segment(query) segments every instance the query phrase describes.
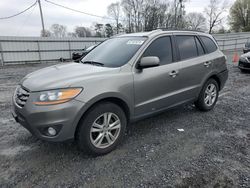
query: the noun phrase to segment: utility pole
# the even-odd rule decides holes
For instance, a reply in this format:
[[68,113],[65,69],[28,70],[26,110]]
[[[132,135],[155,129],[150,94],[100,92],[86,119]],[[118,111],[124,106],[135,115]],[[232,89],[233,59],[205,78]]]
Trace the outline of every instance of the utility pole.
[[41,4],[40,0],[38,0],[39,7],[40,11],[41,20],[42,24],[42,37],[45,33],[44,22],[42,10]]

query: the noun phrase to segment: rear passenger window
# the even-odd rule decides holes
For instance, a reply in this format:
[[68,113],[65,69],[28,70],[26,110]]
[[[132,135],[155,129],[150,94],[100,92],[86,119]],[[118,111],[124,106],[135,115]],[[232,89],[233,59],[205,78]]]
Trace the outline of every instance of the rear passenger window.
[[197,37],[195,37],[196,45],[197,45],[198,55],[204,55],[205,53],[203,48],[200,42]]
[[208,37],[204,36],[200,36],[202,41],[204,44],[209,54],[210,53],[211,53],[217,50],[217,47],[213,40]]
[[177,47],[178,45],[181,60],[183,60],[198,56],[198,54],[195,40],[194,36],[176,36],[177,42]]
[[172,54],[172,46],[170,37],[161,37],[152,42],[149,46],[145,51],[143,55],[143,57],[152,56],[157,56],[160,60],[160,65],[163,65],[171,63],[173,61]]

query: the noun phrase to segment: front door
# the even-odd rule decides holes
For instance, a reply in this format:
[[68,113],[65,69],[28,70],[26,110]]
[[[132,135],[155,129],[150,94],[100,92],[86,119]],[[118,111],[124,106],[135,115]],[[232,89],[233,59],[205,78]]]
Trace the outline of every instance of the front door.
[[159,57],[160,61],[160,66],[156,67],[147,68],[140,70],[135,69],[134,74],[134,79],[135,113],[136,117],[144,116],[170,106],[174,104],[178,103],[179,100],[176,94],[181,89],[179,86],[179,69],[180,63],[176,62],[173,62],[173,52],[171,38],[170,36],[165,36],[156,39],[152,42],[144,52],[142,57],[153,56]]

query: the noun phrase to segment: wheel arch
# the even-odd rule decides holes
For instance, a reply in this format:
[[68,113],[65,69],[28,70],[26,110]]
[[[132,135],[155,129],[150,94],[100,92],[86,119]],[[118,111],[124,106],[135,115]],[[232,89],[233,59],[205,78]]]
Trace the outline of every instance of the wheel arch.
[[219,88],[220,91],[221,89],[221,81],[219,77],[215,74],[211,76],[206,80],[206,81],[210,79],[214,79],[218,84]]
[[116,96],[109,97],[107,96],[101,96],[103,97],[98,97],[92,100],[85,104],[83,109],[80,113],[77,120],[76,119],[75,126],[75,130],[74,137],[76,137],[76,134],[80,126],[79,126],[82,120],[83,120],[85,116],[89,111],[92,108],[96,105],[103,102],[110,102],[115,104],[122,108],[126,116],[128,123],[130,120],[131,114],[133,113],[127,102],[123,98]]

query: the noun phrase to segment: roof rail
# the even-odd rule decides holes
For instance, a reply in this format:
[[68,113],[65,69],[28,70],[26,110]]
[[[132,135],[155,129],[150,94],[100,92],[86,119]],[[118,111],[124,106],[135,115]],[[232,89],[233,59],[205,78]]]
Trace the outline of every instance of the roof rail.
[[187,29],[173,28],[157,28],[157,30],[168,31],[188,31],[197,32],[206,33],[203,31],[197,30]]

